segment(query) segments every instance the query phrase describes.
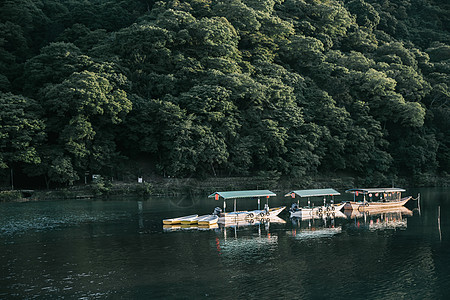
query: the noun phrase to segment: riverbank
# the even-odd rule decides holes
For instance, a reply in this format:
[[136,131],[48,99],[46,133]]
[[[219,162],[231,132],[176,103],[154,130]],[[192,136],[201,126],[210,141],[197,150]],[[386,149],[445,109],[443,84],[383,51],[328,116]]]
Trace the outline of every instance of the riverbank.
[[362,178],[350,176],[335,176],[327,175],[296,178],[281,178],[275,174],[266,174],[261,176],[245,177],[231,177],[198,179],[192,178],[156,178],[145,180],[141,183],[135,182],[106,181],[102,180],[94,183],[47,190],[15,190],[11,191],[5,190],[0,192],[0,202],[11,201],[26,201],[68,199],[85,199],[96,198],[109,199],[121,197],[127,197],[144,198],[150,196],[177,196],[182,195],[199,196],[207,196],[215,191],[236,190],[268,189],[280,194],[287,192],[293,189],[322,188],[332,187],[340,191],[357,186],[389,186],[393,185],[401,187],[450,187],[450,175],[444,176],[424,175],[408,178],[394,178],[388,183],[386,179],[373,177]]

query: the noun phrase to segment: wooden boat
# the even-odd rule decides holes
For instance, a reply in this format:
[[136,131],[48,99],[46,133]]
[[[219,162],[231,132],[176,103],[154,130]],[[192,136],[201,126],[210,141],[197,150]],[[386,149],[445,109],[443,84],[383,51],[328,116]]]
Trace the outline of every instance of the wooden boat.
[[308,213],[304,211],[301,213],[293,214],[295,215],[290,218],[293,219],[297,219],[302,221],[307,220],[331,219],[343,218],[347,218],[347,217],[343,212],[339,210],[335,210],[330,213]]
[[278,216],[279,213],[285,209],[285,207],[280,207],[270,208],[268,212],[265,210],[241,211],[237,212],[223,213],[220,214],[218,223],[223,224],[234,223],[239,222],[253,224],[258,220],[264,219],[271,220]]
[[[402,207],[413,197],[409,196],[401,198],[401,193],[406,191],[404,189],[398,188],[356,188],[354,189],[350,189],[345,192],[354,194],[354,201],[350,201],[346,202],[343,208],[345,210],[377,210],[385,208],[391,208]],[[363,194],[363,201],[356,201],[356,197]]]
[[237,220],[229,219],[224,220],[220,223],[220,227],[225,228],[232,227],[236,227],[253,226],[263,224],[284,224],[287,222],[286,221],[277,216],[271,216],[266,218],[252,219],[239,219]]
[[[218,206],[215,210],[215,212],[219,217],[218,223],[235,222],[240,220],[244,221],[246,220],[255,219],[266,218],[270,216],[276,216],[287,207],[284,206],[272,208],[269,208],[268,199],[272,196],[276,196],[276,194],[268,190],[247,190],[245,191],[236,191],[216,192],[208,196],[209,198],[213,198],[216,200],[223,199],[223,212]],[[241,198],[253,198],[258,200],[258,209],[249,211],[237,211],[236,206],[236,200]],[[234,199],[234,212],[226,212],[226,200],[231,200],[229,199]],[[264,207],[264,209],[260,209],[260,199],[265,197],[267,201]]]
[[375,208],[370,210],[364,211],[366,210],[344,210],[344,214],[346,218],[350,219],[363,218],[369,216],[375,216],[385,214],[399,214],[403,216],[412,216],[414,212],[404,206],[399,206],[401,207],[388,207],[376,209]]
[[199,224],[185,225],[178,224],[170,225],[163,225],[163,231],[166,232],[170,232],[184,230],[184,231],[189,230],[198,230],[203,231],[208,230],[215,229],[219,228],[217,222],[216,224],[208,225],[197,225]]
[[181,220],[181,224],[184,225],[194,225],[198,223],[198,217],[199,219],[198,215],[197,215],[190,217],[186,217]]
[[199,216],[197,215],[188,215],[190,216],[178,217],[179,218],[164,219],[163,222],[164,225],[168,225],[181,224],[182,221],[185,220],[190,220]]
[[214,224],[217,224],[219,217],[216,215],[203,215],[205,216],[200,216],[197,218],[197,222],[199,226],[210,226]]
[[[328,188],[326,189],[320,189],[298,190],[292,191],[285,195],[287,197],[289,196],[293,198],[297,196],[300,198],[308,198],[308,206],[300,207],[299,199],[296,203],[293,203],[290,209],[290,217],[300,217],[315,216],[330,215],[342,209],[346,203],[344,202],[335,205],[333,197],[341,194],[334,189]],[[323,205],[314,207],[311,206],[310,199],[312,197],[323,197]],[[328,196],[332,197],[330,203],[327,203],[326,198]]]

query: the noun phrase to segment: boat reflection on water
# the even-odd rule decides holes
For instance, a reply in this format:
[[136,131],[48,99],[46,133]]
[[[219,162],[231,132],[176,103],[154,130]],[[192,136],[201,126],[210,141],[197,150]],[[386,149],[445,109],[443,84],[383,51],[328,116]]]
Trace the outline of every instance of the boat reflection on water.
[[389,208],[377,210],[360,210],[346,211],[344,212],[347,218],[352,221],[350,224],[350,228],[355,229],[360,229],[372,231],[380,230],[397,229],[407,229],[407,217],[412,216],[414,212],[405,207],[399,207],[397,208]]
[[228,221],[221,223],[217,223],[215,224],[202,226],[197,224],[183,225],[184,224],[164,225],[163,227],[163,231],[167,232],[183,230],[215,230],[224,233],[225,239],[227,235],[230,228],[235,232],[235,236],[237,236],[237,231],[243,229],[247,227],[260,228],[262,225],[267,232],[271,224],[285,224],[286,221],[277,216],[271,216],[266,218],[237,220],[233,221]]
[[342,232],[342,223],[346,223],[346,216],[342,212],[338,211],[334,213],[326,215],[310,215],[299,217],[295,217],[291,218],[292,226],[293,226],[292,230],[287,232],[289,236],[290,235],[296,239],[307,239],[322,238],[331,237],[337,234]]
[[407,217],[412,216],[413,212],[405,207],[399,207],[395,208],[391,208],[363,210],[348,210],[331,215],[318,215],[290,218],[293,228],[287,233],[297,239],[306,239],[331,237],[343,232],[343,230],[367,230],[371,231],[395,229],[406,229],[407,225]]
[[183,230],[187,231],[192,230],[199,230],[203,231],[210,230],[218,229],[219,225],[216,223],[217,224],[207,225],[190,224],[186,225],[181,224],[167,225],[163,225],[163,231],[165,232],[178,231]]
[[231,231],[232,237],[237,238],[238,236],[238,231],[243,232],[247,231],[251,232],[255,229],[259,230],[258,231],[258,236],[261,236],[263,229],[270,238],[270,224],[285,224],[286,221],[277,216],[270,216],[270,217],[258,219],[240,220],[222,223],[219,224],[219,228],[222,233],[223,231],[223,236],[225,240],[229,237]]
[[255,255],[263,254],[265,257],[268,252],[276,251],[278,243],[278,235],[271,232],[271,226],[284,226],[287,222],[278,216],[271,216],[267,218],[247,220],[240,220],[233,222],[219,223],[219,228],[216,235],[214,245],[219,255],[223,257],[228,257],[234,259],[238,257],[241,262],[245,262],[247,260],[253,260]]

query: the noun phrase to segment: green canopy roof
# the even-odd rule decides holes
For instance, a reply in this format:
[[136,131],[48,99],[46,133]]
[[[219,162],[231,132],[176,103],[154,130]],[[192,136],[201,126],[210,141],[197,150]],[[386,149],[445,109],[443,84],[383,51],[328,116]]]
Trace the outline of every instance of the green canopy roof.
[[335,190],[331,188],[326,188],[328,189],[316,189],[302,190],[298,190],[292,191],[285,195],[286,197],[292,195],[292,193],[294,193],[299,196],[302,197],[308,197],[321,196],[325,196],[329,195],[332,196],[336,195],[340,195],[340,193]]
[[356,193],[356,192],[364,194],[375,193],[388,193],[399,192],[403,192],[407,191],[405,189],[397,188],[356,188],[352,189],[346,190],[347,193]]
[[247,190],[245,191],[234,191],[216,192],[208,196],[208,198],[214,198],[216,194],[217,194],[224,199],[248,198],[259,197],[265,197],[276,196],[276,194],[268,190]]

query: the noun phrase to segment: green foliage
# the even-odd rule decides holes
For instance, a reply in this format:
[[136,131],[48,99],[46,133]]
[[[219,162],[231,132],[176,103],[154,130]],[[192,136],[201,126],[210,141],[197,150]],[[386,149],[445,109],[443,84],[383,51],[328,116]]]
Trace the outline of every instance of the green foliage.
[[37,152],[37,147],[43,142],[45,125],[39,113],[41,110],[39,106],[34,100],[26,98],[22,96],[5,93],[0,92],[0,168],[12,167],[16,163],[38,164],[42,161]]
[[[84,178],[85,171],[109,177],[124,171],[119,167],[127,161],[145,160],[154,174],[179,177],[265,174],[274,178],[281,176],[304,177],[320,172],[353,173],[375,186],[396,175],[448,172],[450,164],[449,120],[450,86],[450,45],[448,4],[435,1],[385,0],[326,0],[233,0],[103,1],[5,0],[0,5],[0,167],[17,168],[30,175],[45,177],[47,184],[72,184]],[[108,193],[108,186],[97,186],[98,193]]]
[[22,199],[22,195],[19,191],[15,191],[15,190],[13,191],[0,191],[0,202],[5,202],[21,200]]

